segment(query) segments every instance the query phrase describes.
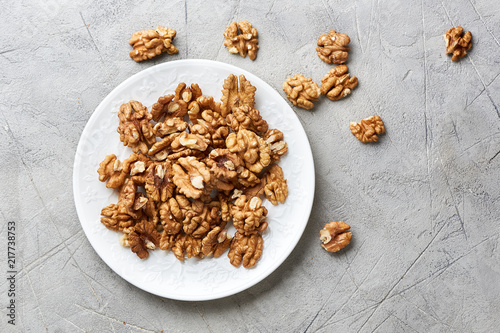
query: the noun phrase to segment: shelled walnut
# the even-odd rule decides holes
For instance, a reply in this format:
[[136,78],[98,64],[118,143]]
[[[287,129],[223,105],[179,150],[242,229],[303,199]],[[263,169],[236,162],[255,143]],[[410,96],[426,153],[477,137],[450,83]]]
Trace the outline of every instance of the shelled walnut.
[[255,96],[256,88],[250,84],[250,82],[246,79],[244,75],[237,76],[231,73],[224,81],[221,100],[222,103],[221,108],[221,114],[224,118],[231,112],[233,108],[245,105],[253,107],[255,103]]
[[288,77],[286,81],[283,84],[283,89],[287,95],[287,97],[293,105],[295,105],[305,109],[312,109],[314,106],[313,101],[318,101],[320,94],[320,89],[317,84],[313,82],[311,78],[307,78],[301,74],[297,74],[292,77]]
[[257,30],[251,26],[253,25],[246,21],[241,21],[237,22],[232,22],[226,29],[224,33],[225,40],[224,41],[224,45],[228,48],[229,52],[234,54],[239,53],[241,57],[246,57],[247,53],[251,60],[255,60],[259,46],[258,45]]
[[320,90],[322,95],[326,95],[326,97],[333,101],[338,100],[350,94],[353,89],[358,85],[358,79],[354,75],[352,78],[348,72],[348,67],[345,65],[339,65],[329,71],[324,77],[321,81],[322,83]]
[[329,223],[325,224],[324,228],[320,230],[320,239],[322,242],[321,246],[328,252],[336,252],[340,250],[349,244],[352,238],[352,233],[353,232],[349,231],[350,227],[347,223],[334,221]]
[[472,47],[472,36],[470,31],[466,32],[463,36],[463,28],[460,26],[449,28],[449,30],[443,36],[446,42],[446,54],[452,54],[452,61],[457,61],[466,55],[468,50]]
[[119,123],[117,131],[120,135],[120,139],[123,143],[125,145],[131,148],[135,153],[139,152],[146,154],[150,146],[156,142],[156,139],[153,131],[153,127],[150,121],[152,117],[147,108],[137,101],[131,101],[122,105],[121,106],[118,113]]
[[253,267],[262,255],[263,247],[263,240],[261,235],[259,234],[244,235],[238,232],[237,232],[233,238],[230,245],[230,249],[228,255],[230,261],[233,266],[237,267],[243,264],[243,267],[248,268]]
[[137,62],[143,61],[154,57],[162,53],[174,54],[178,52],[178,49],[171,43],[176,35],[176,31],[172,29],[160,26],[155,29],[142,30],[134,33],[128,43],[133,46],[134,50],[129,53],[130,57]]
[[335,30],[331,30],[326,34],[322,34],[319,38],[317,43],[318,47],[316,49],[318,55],[321,59],[327,63],[341,64],[346,62],[348,57],[348,53],[350,50],[350,48],[346,46],[350,43],[350,39],[348,35],[336,32]]
[[360,123],[350,122],[349,126],[353,135],[355,135],[361,142],[365,143],[374,142],[378,141],[378,135],[385,133],[385,128],[382,120],[379,115],[375,115],[368,118],[361,120]]

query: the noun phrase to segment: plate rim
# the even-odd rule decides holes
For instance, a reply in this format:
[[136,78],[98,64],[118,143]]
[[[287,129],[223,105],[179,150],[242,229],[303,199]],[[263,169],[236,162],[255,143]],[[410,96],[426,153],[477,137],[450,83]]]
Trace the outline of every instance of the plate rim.
[[[183,301],[205,301],[219,299],[237,294],[254,286],[265,279],[274,272],[285,262],[296,247],[303,235],[306,227],[309,221],[314,201],[315,191],[315,168],[310,141],[300,120],[296,113],[286,100],[280,95],[278,91],[263,79],[247,70],[234,65],[218,61],[206,59],[180,59],[158,64],[142,70],[132,75],[124,80],[110,91],[101,101],[94,110],[85,125],[82,131],[75,151],[75,155],[73,165],[73,175],[72,180],[73,198],[79,222],[85,234],[87,239],[100,259],[118,276],[139,289],[143,290],[159,297]],[[302,224],[301,229],[296,235],[297,239],[293,238],[294,245],[282,253],[283,257],[273,262],[268,269],[254,279],[239,287],[231,289],[230,292],[220,292],[202,297],[169,295],[161,294],[145,286],[136,284],[135,282],[123,275],[117,272],[109,262],[100,253],[97,249],[95,242],[84,227],[82,223],[82,207],[78,204],[77,193],[77,184],[78,180],[77,173],[78,163],[81,158],[79,154],[84,143],[82,139],[90,129],[89,124],[95,121],[98,116],[96,111],[104,107],[115,93],[137,77],[144,76],[149,72],[160,70],[164,67],[176,66],[178,64],[188,64],[201,65],[205,64],[211,67],[217,67],[225,69],[255,78],[270,89],[274,95],[285,102],[291,112],[292,116],[301,125],[296,129],[303,133],[306,140],[306,154],[305,159],[310,161],[312,172],[309,176],[311,179],[311,195],[307,201],[303,202],[303,206],[308,220]]]

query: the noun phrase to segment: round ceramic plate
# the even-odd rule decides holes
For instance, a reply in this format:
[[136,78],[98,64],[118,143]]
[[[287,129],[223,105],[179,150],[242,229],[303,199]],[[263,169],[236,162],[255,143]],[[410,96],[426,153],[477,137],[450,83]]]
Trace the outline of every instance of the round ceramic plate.
[[[84,232],[97,253],[111,269],[127,281],[144,290],[163,297],[181,300],[206,300],[224,297],[243,291],[267,277],[283,262],[295,247],[305,228],[311,211],[314,193],[314,168],[312,155],[308,140],[299,120],[287,102],[269,85],[251,73],[228,64],[205,60],[179,60],[158,65],[145,70],[129,78],[113,90],[100,104],[90,118],[82,134],[77,148],[74,165],[73,186],[76,209]],[[287,180],[289,195],[285,203],[275,206],[264,199],[264,204],[268,210],[268,229],[263,233],[264,245],[263,254],[256,266],[250,269],[232,267],[226,254],[218,258],[190,259],[181,262],[170,252],[160,250],[150,251],[149,259],[141,260],[127,248],[118,244],[121,233],[108,230],[100,221],[100,212],[103,207],[117,202],[117,193],[98,180],[97,168],[107,154],[114,154],[122,161],[133,152],[120,142],[117,131],[118,121],[117,112],[121,104],[133,100],[139,101],[150,109],[160,96],[173,93],[179,82],[198,83],[204,95],[210,95],[219,100],[224,79],[231,74],[243,75],[257,88],[255,106],[269,125],[282,131],[288,146],[288,151],[279,163]]]

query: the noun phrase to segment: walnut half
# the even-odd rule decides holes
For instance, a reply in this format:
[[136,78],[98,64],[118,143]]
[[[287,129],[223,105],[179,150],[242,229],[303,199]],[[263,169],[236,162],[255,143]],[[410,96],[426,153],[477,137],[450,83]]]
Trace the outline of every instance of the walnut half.
[[352,238],[352,233],[353,232],[349,231],[350,227],[347,223],[334,221],[329,223],[325,224],[324,228],[320,230],[320,239],[322,242],[321,246],[328,252],[336,252],[340,250],[349,244]]
[[293,105],[306,109],[312,109],[314,106],[313,101],[317,101],[320,95],[320,89],[317,84],[318,83],[313,82],[311,78],[307,78],[301,74],[297,74],[292,77],[288,77],[286,81],[283,84],[283,89],[287,95],[287,97]]
[[324,34],[320,36],[317,43],[318,47],[316,49],[318,55],[321,59],[327,63],[341,64],[346,62],[348,57],[348,53],[350,50],[350,48],[346,46],[350,43],[350,39],[348,35],[336,32],[335,30],[330,30],[328,34]]
[[130,57],[137,62],[150,59],[164,52],[170,54],[174,54],[178,52],[178,50],[172,43],[172,41],[176,35],[176,31],[172,29],[160,26],[155,29],[151,29],[135,32],[128,43],[133,46],[134,50],[129,53]]
[[460,26],[451,28],[445,33],[444,38],[446,42],[446,54],[452,54],[452,61],[456,61],[465,56],[467,52],[472,46],[471,38],[472,38],[470,31],[469,31],[463,35],[463,28]]
[[378,135],[385,133],[385,128],[382,120],[379,115],[375,115],[368,118],[362,120],[358,123],[352,122],[349,124],[352,134],[356,136],[361,142],[365,143],[374,142],[378,141]]
[[256,29],[252,27],[252,24],[246,21],[239,21],[238,23],[232,22],[226,29],[224,33],[225,40],[224,41],[224,45],[228,48],[229,52],[234,54],[239,53],[241,57],[246,57],[247,53],[252,61],[256,58],[258,48],[259,48],[258,44],[257,31]]

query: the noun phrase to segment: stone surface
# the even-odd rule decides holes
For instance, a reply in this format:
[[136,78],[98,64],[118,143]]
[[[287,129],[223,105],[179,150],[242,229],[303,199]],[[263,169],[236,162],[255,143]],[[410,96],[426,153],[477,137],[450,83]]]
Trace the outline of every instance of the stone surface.
[[[8,281],[0,280],[1,332],[228,332],[373,332],[494,332],[500,326],[500,224],[500,93],[500,5],[496,0],[423,1],[250,1],[171,1],[166,3],[150,1],[73,2],[54,0],[43,2],[14,1],[0,15],[2,30],[0,37],[0,125],[1,238],[5,256],[8,220],[17,222],[16,327],[7,324],[6,312]],[[351,50],[347,66],[360,83],[350,96],[334,103],[323,97],[312,111],[294,108],[309,136],[316,168],[316,191],[313,210],[305,232],[291,256],[270,276],[252,288],[231,297],[208,302],[180,302],[153,296],[127,283],[108,268],[92,249],[80,226],[72,198],[72,165],[79,136],[96,106],[117,85],[135,73],[156,64],[179,59],[211,59],[233,64],[256,74],[285,96],[280,87],[287,76],[299,73],[319,81],[332,66],[320,61],[315,50],[317,37],[331,28],[351,36]],[[133,32],[163,24],[176,29],[179,54],[136,63],[130,59],[128,40]],[[229,54],[223,44],[223,31],[231,21],[247,19],[258,29],[260,47],[256,61]],[[325,222],[343,220],[352,226],[353,242],[338,254],[326,253],[319,245],[319,231]],[[445,53],[444,31],[460,24],[473,35],[473,47],[467,56],[454,64]],[[388,132],[375,144],[361,144],[350,132],[348,124],[375,114],[382,116]],[[8,271],[2,258],[2,270]]]

